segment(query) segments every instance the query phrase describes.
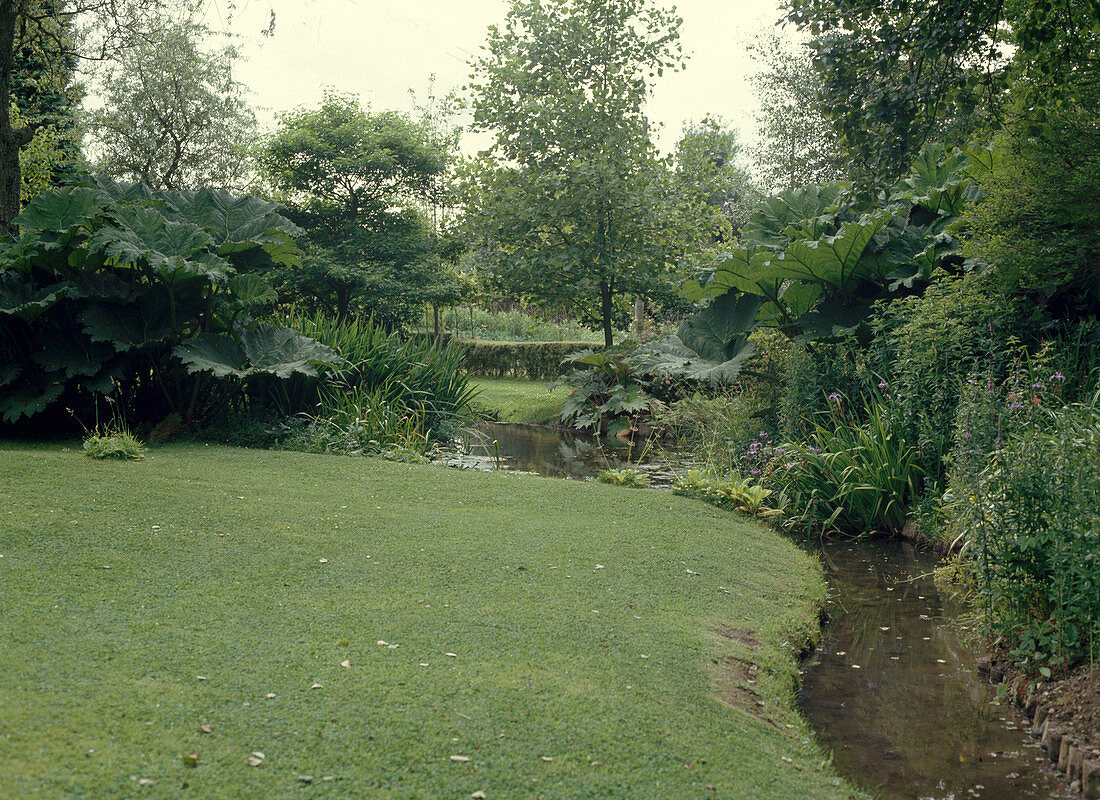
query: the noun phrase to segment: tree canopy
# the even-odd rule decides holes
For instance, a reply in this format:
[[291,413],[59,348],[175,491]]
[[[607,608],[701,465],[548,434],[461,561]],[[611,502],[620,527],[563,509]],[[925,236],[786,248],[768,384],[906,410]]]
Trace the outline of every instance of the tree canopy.
[[291,217],[307,231],[308,245],[302,269],[282,275],[283,287],[342,316],[354,310],[373,314],[390,325],[404,321],[419,308],[420,293],[431,291],[438,270],[431,257],[437,246],[436,234],[421,208],[437,186],[433,180],[446,166],[445,146],[427,125],[393,111],[374,112],[364,109],[355,97],[329,91],[318,108],[303,108],[281,116],[279,130],[264,143],[259,156],[261,170],[288,208]]
[[476,129],[494,132],[494,162],[487,157],[478,164],[478,187],[467,194],[470,230],[497,285],[543,300],[570,303],[583,318],[598,319],[607,344],[611,346],[613,302],[621,292],[645,294],[663,280],[680,244],[673,234],[677,221],[671,207],[667,165],[657,160],[642,109],[655,77],[680,65],[679,18],[648,0],[513,0],[504,27],[490,27],[485,56],[476,59],[470,87]]
[[245,88],[232,77],[237,53],[234,46],[208,47],[213,34],[203,25],[186,17],[161,19],[150,33],[122,52],[101,71],[101,90],[106,104],[91,115],[92,150],[98,155],[96,168],[116,179],[139,180],[157,190],[201,187],[243,188],[251,177],[248,162],[255,129],[255,117],[245,101]]

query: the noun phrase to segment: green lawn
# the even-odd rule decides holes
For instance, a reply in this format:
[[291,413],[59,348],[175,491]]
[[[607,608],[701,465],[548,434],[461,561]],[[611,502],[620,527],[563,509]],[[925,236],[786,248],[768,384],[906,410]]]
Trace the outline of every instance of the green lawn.
[[[4,798],[468,798],[703,798],[830,798],[847,796],[791,706],[794,649],[816,628],[815,614],[825,592],[815,563],[764,527],[671,494],[504,474],[480,474],[378,460],[199,446],[154,448],[145,462],[94,462],[73,447],[2,444],[0,459],[0,787]],[[254,750],[265,754],[259,767],[246,763]]]
[[559,424],[559,415],[563,402],[569,391],[565,386],[548,392],[549,381],[536,381],[508,378],[496,378],[473,376],[470,383],[482,392],[476,400],[478,405],[489,412],[496,419],[502,422],[523,422],[545,424]]

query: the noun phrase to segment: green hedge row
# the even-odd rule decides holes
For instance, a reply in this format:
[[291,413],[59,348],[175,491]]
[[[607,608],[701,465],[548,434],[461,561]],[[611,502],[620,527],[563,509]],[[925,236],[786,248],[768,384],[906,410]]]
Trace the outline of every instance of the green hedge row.
[[561,362],[570,355],[583,349],[602,350],[603,345],[581,342],[497,342],[474,340],[460,340],[466,350],[465,365],[471,374],[500,377],[510,376],[531,379],[552,379],[568,371]]
[[[582,350],[600,351],[604,349],[602,344],[579,341],[551,342],[522,342],[455,339],[465,350],[464,365],[470,374],[492,377],[511,377],[533,379],[553,379],[570,371],[561,364],[565,358]],[[433,334],[418,331],[411,334],[412,338],[435,338]],[[451,333],[445,332],[440,337],[445,343],[454,339]]]

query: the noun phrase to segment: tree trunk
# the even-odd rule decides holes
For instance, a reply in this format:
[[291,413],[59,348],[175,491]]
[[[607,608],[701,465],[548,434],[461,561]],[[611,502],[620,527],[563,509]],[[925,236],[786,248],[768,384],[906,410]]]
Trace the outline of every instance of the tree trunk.
[[611,348],[613,344],[612,311],[612,306],[613,292],[611,284],[606,281],[601,281],[599,285],[601,300],[601,318],[604,337],[605,348]]
[[643,337],[645,324],[645,300],[641,295],[637,295],[635,301],[633,327],[633,336],[640,341]]
[[432,304],[433,312],[434,334],[437,344],[439,344],[441,337],[441,329],[440,310],[438,304]]
[[19,4],[17,0],[0,0],[0,235],[16,235],[17,231],[12,222],[20,210],[21,176],[19,154],[21,147],[28,143],[33,136],[35,130],[30,126],[24,126],[18,129],[12,129],[10,110],[11,98],[11,81],[14,64],[14,46]]

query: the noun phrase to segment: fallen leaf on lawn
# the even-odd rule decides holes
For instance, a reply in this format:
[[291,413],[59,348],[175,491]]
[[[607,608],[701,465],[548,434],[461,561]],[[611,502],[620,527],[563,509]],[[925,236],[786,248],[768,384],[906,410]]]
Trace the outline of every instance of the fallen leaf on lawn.
[[781,756],[781,760],[787,763],[793,763],[791,758],[785,756]]
[[469,762],[471,758],[461,755],[451,755],[449,758],[450,761],[458,763],[462,763]]
[[197,767],[199,758],[197,753],[191,753],[181,757],[185,765],[193,767]]
[[328,559],[324,558],[319,558],[319,563],[326,564],[324,563],[329,563]]
[[594,760],[590,762],[591,767],[592,766],[601,766],[602,762],[598,760]]
[[452,652],[446,652],[445,655],[446,657],[457,658],[457,654]]
[[138,786],[149,787],[154,786],[157,782],[156,780],[147,778],[142,778],[137,780]]
[[266,757],[264,753],[257,751],[253,751],[247,759],[248,766],[257,767],[263,764]]
[[601,570],[605,568],[604,565],[598,564],[596,564],[594,568],[594,572],[596,570]]
[[883,631],[889,631],[891,627],[887,626],[880,626],[880,630]]
[[473,800],[486,800],[487,796],[484,791],[478,790],[468,796]]
[[323,684],[317,683],[315,683],[310,686],[310,689],[322,689],[324,688]]
[[303,774],[298,776],[298,781],[302,783],[308,784],[313,781],[313,777],[307,774]]
[[541,756],[541,760],[545,762],[551,762],[553,761],[553,757],[545,756]]
[[418,662],[419,667],[429,667],[429,663],[427,662]]
[[690,569],[686,569],[686,574],[693,575],[699,575],[700,573],[696,571]]
[[351,664],[350,660],[345,660],[341,662],[340,661],[340,666],[345,669],[350,669],[351,665]]
[[199,726],[200,732],[208,734],[212,733],[212,727],[208,724],[203,724]]
[[388,650],[389,649],[395,649],[399,647],[399,644],[395,643],[392,643],[387,645]]
[[268,693],[264,695],[266,699],[272,699],[276,697],[276,694],[272,693]]
[[379,640],[375,643],[379,646],[387,646],[387,642],[383,640]]

